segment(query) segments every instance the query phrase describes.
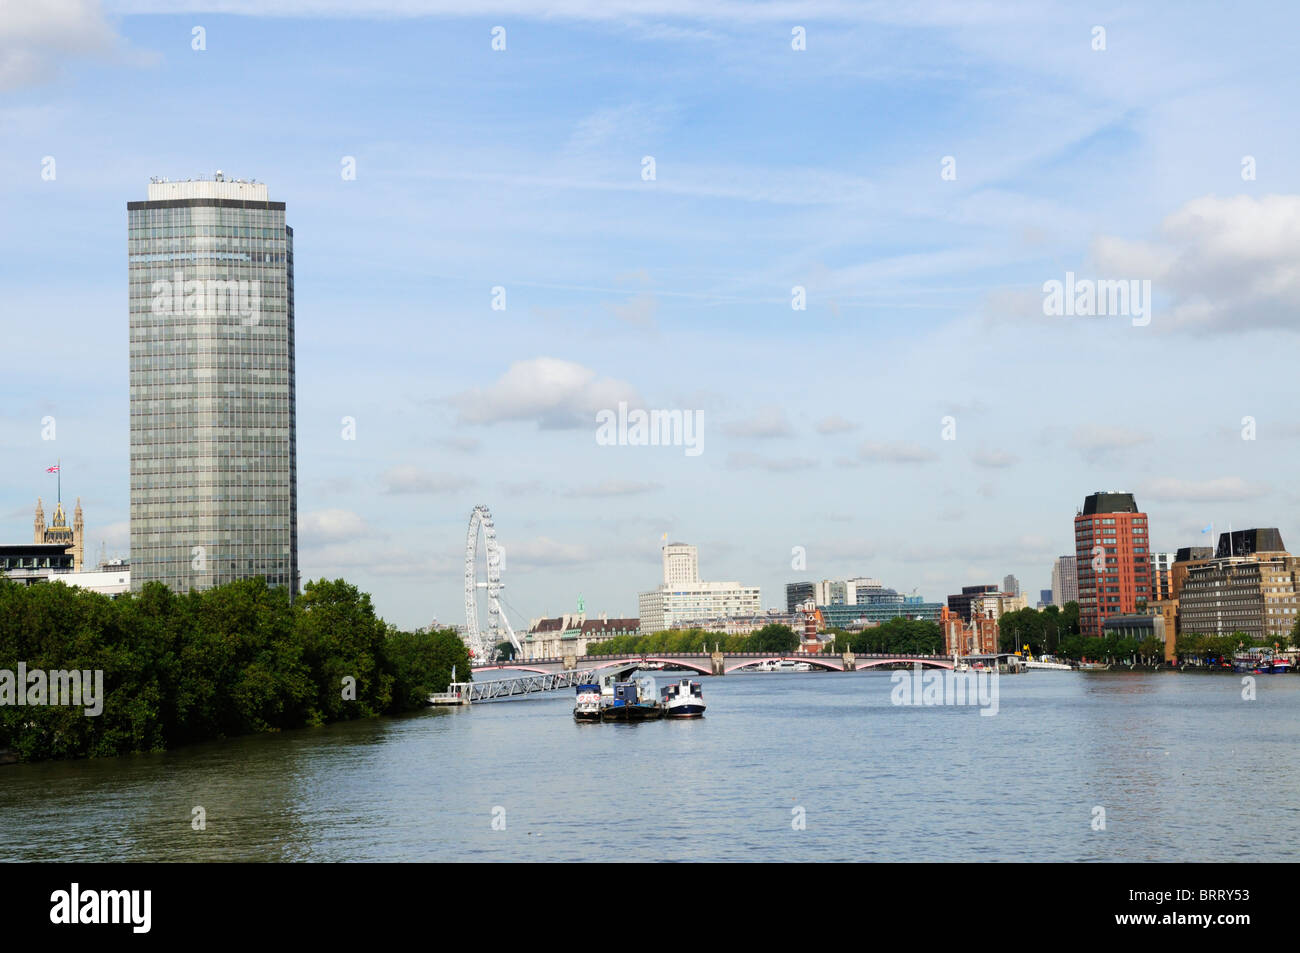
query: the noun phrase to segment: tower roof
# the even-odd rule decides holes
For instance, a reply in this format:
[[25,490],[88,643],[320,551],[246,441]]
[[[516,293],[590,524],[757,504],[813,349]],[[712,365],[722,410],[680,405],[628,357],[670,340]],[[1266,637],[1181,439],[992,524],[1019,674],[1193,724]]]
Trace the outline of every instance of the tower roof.
[[1082,515],[1091,515],[1107,513],[1140,513],[1133,494],[1107,491],[1099,491],[1086,497]]

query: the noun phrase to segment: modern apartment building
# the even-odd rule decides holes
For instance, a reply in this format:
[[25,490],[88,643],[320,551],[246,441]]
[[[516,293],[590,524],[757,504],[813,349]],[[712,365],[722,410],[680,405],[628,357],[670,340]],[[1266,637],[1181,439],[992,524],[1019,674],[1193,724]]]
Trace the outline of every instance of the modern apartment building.
[[1106,617],[1119,614],[1130,615],[1144,611],[1151,598],[1149,523],[1147,514],[1140,512],[1131,493],[1099,491],[1088,496],[1074,521],[1080,628],[1082,635],[1101,637]]
[[663,546],[664,583],[653,590],[639,594],[639,630],[643,635],[677,627],[691,620],[719,618],[742,615],[751,616],[759,614],[761,601],[759,587],[746,587],[737,582],[700,582],[696,547],[680,542]]
[[132,591],[157,580],[176,590],[202,589],[254,575],[296,593],[298,584],[293,231],[285,225],[285,203],[270,201],[266,184],[227,179],[219,172],[212,181],[150,182],[146,201],[127,202],[128,238],[130,401],[130,554]]

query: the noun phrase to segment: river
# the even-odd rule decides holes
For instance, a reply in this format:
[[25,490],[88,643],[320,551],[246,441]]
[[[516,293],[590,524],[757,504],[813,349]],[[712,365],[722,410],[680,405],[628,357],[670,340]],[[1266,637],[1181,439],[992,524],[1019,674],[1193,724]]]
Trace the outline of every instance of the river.
[[[570,692],[209,743],[157,755],[0,767],[0,859],[38,861],[524,861],[645,860],[792,861],[1288,861],[1300,855],[1293,839],[1300,785],[1300,677],[1257,676],[1255,700],[1244,700],[1240,675],[1036,672],[1000,678],[996,716],[974,707],[892,705],[890,672],[745,674],[701,679],[709,709],[703,720],[591,725],[572,721]],[[193,830],[194,808],[204,811],[206,830]]]

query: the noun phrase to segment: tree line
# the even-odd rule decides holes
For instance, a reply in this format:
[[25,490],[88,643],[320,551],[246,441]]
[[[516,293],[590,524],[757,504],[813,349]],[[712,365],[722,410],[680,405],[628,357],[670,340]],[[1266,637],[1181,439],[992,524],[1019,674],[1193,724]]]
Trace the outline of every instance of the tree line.
[[772,623],[748,634],[726,634],[695,628],[680,630],[672,629],[644,635],[635,634],[616,636],[598,643],[588,643],[586,655],[637,655],[710,652],[716,649],[731,654],[757,652],[779,654],[793,653],[799,646],[799,637],[789,625]]
[[413,710],[426,704],[429,694],[446,690],[454,667],[463,681],[470,678],[468,651],[453,630],[403,632],[379,619],[368,595],[342,580],[308,582],[301,597],[291,603],[287,591],[257,577],[182,596],[160,583],[148,583],[139,595],[106,596],[57,583],[24,586],[0,578],[0,669],[15,673],[20,660],[31,670],[103,671],[103,713],[91,718],[75,707],[0,705],[0,750],[8,749],[25,761],[159,751],[194,742]]

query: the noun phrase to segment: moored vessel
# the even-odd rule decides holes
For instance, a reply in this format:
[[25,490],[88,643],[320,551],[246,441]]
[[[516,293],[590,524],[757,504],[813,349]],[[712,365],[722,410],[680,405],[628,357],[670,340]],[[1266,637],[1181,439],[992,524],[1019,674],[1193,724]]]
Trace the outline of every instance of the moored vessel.
[[601,693],[599,684],[591,683],[577,685],[575,703],[573,714],[576,721],[583,722],[599,722],[601,718]]
[[601,721],[633,721],[652,720],[662,717],[663,709],[655,693],[655,683],[653,677],[643,677],[628,681],[614,681],[612,687],[612,695],[603,698],[601,708]]
[[700,683],[686,678],[675,684],[667,686],[662,690],[662,703],[664,718],[697,718],[702,716],[706,707],[704,702]]

